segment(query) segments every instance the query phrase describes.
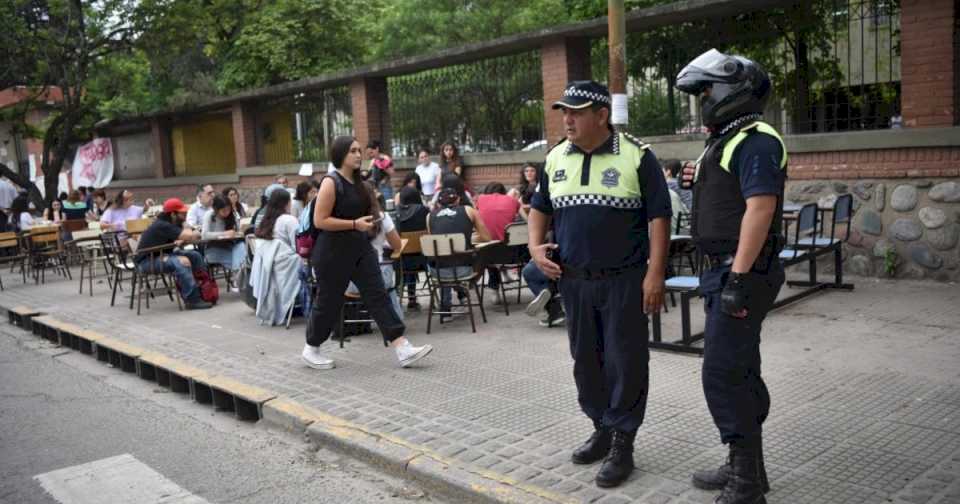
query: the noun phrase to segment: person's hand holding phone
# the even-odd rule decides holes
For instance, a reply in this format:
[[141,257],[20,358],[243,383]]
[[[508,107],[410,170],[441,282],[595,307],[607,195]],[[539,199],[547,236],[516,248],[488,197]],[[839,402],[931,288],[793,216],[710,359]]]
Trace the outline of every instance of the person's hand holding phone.
[[355,229],[364,232],[370,231],[374,227],[375,222],[372,216],[366,216],[356,219],[353,221]]

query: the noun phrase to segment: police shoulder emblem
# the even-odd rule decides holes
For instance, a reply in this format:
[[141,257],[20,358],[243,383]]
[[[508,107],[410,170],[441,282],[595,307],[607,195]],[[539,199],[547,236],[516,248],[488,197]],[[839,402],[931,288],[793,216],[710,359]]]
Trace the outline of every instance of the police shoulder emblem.
[[615,187],[619,184],[620,173],[615,167],[610,167],[602,172],[602,177],[601,184],[606,187],[610,188]]
[[566,181],[567,177],[564,169],[560,168],[555,171],[552,178],[552,182],[559,182]]

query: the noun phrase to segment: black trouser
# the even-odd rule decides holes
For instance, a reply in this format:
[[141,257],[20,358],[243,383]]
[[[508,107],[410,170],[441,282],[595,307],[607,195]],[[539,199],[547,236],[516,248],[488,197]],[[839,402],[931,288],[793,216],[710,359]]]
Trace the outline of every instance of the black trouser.
[[395,311],[384,285],[376,252],[366,240],[329,239],[317,240],[312,257],[316,280],[316,293],[311,311],[306,337],[309,345],[318,346],[327,340],[331,332],[338,324],[344,301],[344,294],[350,280],[358,287],[363,303],[381,331],[385,342],[391,342],[404,334],[405,326]]
[[649,379],[648,364],[649,358],[647,317],[644,313],[642,286],[646,268],[639,267],[613,277],[592,280],[562,276],[559,287],[562,293],[571,352],[574,359],[574,376],[578,390],[578,401],[585,414],[593,421],[626,432],[636,431],[643,421],[648,394]]
[[724,444],[760,436],[770,407],[770,396],[761,375],[760,336],[762,322],[774,303],[785,278],[782,266],[775,260],[768,272],[750,274],[750,292],[747,317],[741,320],[721,312],[720,297],[730,271],[730,265],[718,267],[703,272],[700,285],[705,299],[706,322],[704,340],[704,357],[702,367],[702,380],[707,404]]

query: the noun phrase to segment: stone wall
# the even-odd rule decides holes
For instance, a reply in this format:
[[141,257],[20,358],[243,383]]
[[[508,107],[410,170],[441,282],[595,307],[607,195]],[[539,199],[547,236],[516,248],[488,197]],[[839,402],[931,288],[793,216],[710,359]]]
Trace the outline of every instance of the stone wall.
[[[845,271],[864,276],[928,279],[943,281],[959,281],[960,275],[960,178],[940,179],[871,179],[832,181],[792,181],[788,183],[786,198],[797,203],[819,202],[821,206],[832,206],[837,194],[850,193],[854,195],[853,226],[844,253]],[[826,271],[832,266],[825,261],[823,265]]]

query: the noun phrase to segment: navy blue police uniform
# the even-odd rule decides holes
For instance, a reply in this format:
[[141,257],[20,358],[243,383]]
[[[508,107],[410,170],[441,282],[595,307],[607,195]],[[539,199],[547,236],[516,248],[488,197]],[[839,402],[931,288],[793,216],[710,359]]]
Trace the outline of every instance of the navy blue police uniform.
[[[692,233],[699,249],[706,255],[708,266],[702,273],[700,287],[705,300],[706,320],[702,380],[707,404],[724,444],[759,439],[762,427],[770,409],[770,396],[761,375],[760,336],[762,322],[771,308],[784,281],[784,271],[778,257],[781,243],[782,205],[788,155],[779,134],[767,124],[754,120],[733,127],[727,134],[711,136],[697,166],[692,219]],[[774,195],[778,198],[776,211],[764,246],[747,277],[747,318],[736,318],[721,310],[721,295],[730,275],[747,198],[761,195]]]
[[563,273],[559,283],[565,310],[579,404],[584,412],[595,424],[625,432],[635,432],[643,421],[648,392],[648,322],[643,310],[643,284],[649,252],[648,221],[671,216],[670,196],[659,162],[646,143],[623,133],[612,133],[604,144],[587,153],[566,139],[549,152],[531,203],[533,208],[551,217],[554,240],[558,245],[553,259],[561,265]]

